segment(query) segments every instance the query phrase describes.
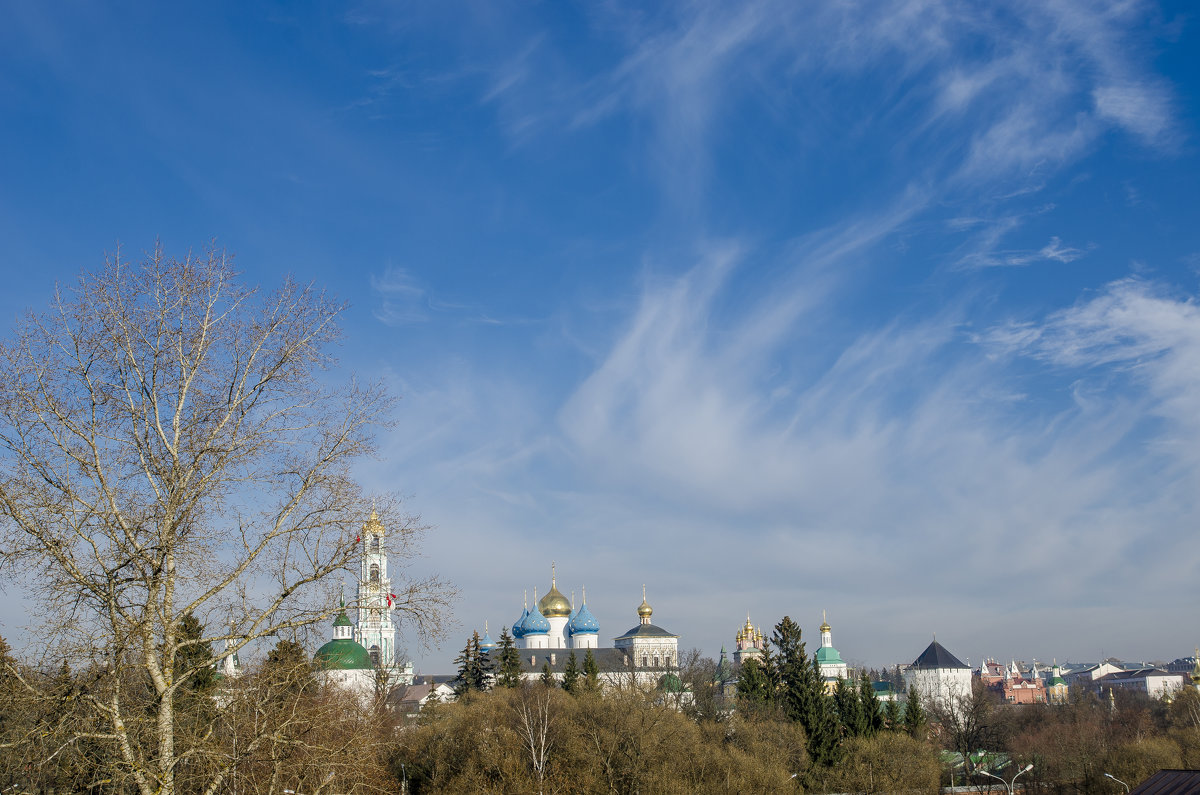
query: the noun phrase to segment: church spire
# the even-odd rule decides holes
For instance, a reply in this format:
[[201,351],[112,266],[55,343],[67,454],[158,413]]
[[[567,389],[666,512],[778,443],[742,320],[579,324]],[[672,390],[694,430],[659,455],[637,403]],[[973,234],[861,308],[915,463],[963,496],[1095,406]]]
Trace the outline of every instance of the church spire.
[[646,587],[643,583],[643,599],[637,610],[640,619],[640,623],[647,625],[651,623],[650,619],[651,619],[653,613],[653,609],[649,604],[646,597]]

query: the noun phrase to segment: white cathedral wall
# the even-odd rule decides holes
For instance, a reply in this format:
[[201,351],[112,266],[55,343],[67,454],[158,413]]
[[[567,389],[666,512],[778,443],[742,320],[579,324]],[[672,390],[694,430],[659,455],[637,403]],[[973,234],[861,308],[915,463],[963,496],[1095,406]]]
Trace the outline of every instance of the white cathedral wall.
[[822,676],[834,679],[841,677],[846,678],[848,674],[848,665],[844,662],[840,663],[824,663],[820,664]]
[[550,625],[550,631],[548,634],[548,644],[547,648],[562,649],[567,648],[567,644],[565,632],[565,628],[568,621],[568,617],[558,616],[547,618]]
[[570,647],[578,649],[594,649],[598,648],[598,635],[589,633],[580,633],[571,636],[571,640]]
[[337,687],[354,696],[363,704],[369,703],[373,697],[375,688],[375,675],[373,670],[365,669],[361,670],[328,670],[321,673],[327,684]]

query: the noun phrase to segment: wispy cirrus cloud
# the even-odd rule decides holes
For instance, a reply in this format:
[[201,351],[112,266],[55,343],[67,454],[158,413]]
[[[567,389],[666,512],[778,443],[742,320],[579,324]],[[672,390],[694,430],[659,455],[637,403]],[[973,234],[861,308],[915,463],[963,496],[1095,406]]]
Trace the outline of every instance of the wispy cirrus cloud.
[[[1054,313],[1042,324],[1011,323],[995,328],[988,339],[999,347],[1040,359],[1055,366],[1081,369],[1105,379],[1120,375],[1145,389],[1145,410],[1170,420],[1175,433],[1186,432],[1186,437],[1175,439],[1182,449],[1200,449],[1200,311],[1195,296],[1179,294],[1158,283],[1132,277],[1110,283],[1104,289],[1072,306]],[[1200,463],[1200,455],[1192,455],[1187,460]]]

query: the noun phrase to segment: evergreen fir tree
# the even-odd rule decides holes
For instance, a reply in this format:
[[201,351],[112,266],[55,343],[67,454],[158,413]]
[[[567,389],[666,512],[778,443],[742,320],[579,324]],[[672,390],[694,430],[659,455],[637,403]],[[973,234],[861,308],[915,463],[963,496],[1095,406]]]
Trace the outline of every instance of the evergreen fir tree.
[[599,667],[591,648],[589,648],[586,653],[583,668],[584,673],[583,686],[586,692],[596,693],[600,691]]
[[459,656],[455,658],[453,662],[458,665],[458,671],[457,678],[454,683],[454,689],[457,696],[462,697],[470,690],[473,679],[474,662],[472,658],[472,651],[471,642],[468,638],[467,643]]
[[548,660],[543,663],[540,680],[543,686],[548,687],[553,687],[557,684],[555,678],[550,668]]
[[266,682],[273,686],[280,687],[283,693],[296,694],[309,690],[313,685],[311,676],[312,664],[304,647],[295,641],[282,639],[268,652],[263,669],[263,673]]
[[800,723],[805,729],[810,760],[815,765],[827,767],[833,764],[837,757],[838,730],[837,717],[825,693],[824,684],[818,663],[814,656],[810,663],[801,636],[801,628],[786,615],[776,626],[772,638],[772,644],[777,650],[774,664],[779,682],[779,697],[785,716]]
[[914,687],[910,685],[908,691],[908,696],[905,704],[904,725],[906,731],[915,739],[923,739],[924,730],[927,720],[919,695]]
[[455,690],[459,696],[471,692],[479,692],[486,689],[488,669],[486,664],[482,658],[479,634],[475,631],[461,654],[453,661],[459,665],[458,676]]
[[899,731],[903,728],[902,723],[900,702],[894,697],[885,703],[885,715],[886,727],[892,731]]
[[752,657],[744,662],[741,666],[737,682],[736,695],[739,707],[754,709],[762,709],[771,705],[774,701],[774,693],[769,676],[759,660]]
[[487,676],[488,668],[487,663],[480,647],[480,637],[478,632],[474,631],[470,642],[473,662],[471,689],[477,692],[481,692],[487,689]]
[[[175,677],[186,676],[188,681],[184,686],[187,690],[201,693],[209,690],[215,681],[213,665],[213,656],[210,644],[197,642],[181,646],[175,655],[174,666]],[[178,641],[198,641],[203,637],[205,626],[189,612],[181,619],[177,632]]]
[[776,654],[773,650],[769,641],[764,641],[762,652],[758,659],[759,666],[767,680],[772,702],[777,702],[782,686]]
[[580,674],[576,653],[573,649],[569,655],[564,668],[564,675],[561,684],[562,689],[569,693],[573,694],[577,691],[579,682]]
[[490,690],[494,684],[498,667],[497,660],[493,657],[492,650],[488,650],[480,648],[478,657],[479,663],[479,690]]
[[503,627],[500,638],[499,647],[497,684],[502,687],[509,688],[517,687],[521,681],[521,664],[519,652],[515,646],[514,640],[508,631],[508,627]]
[[862,707],[856,687],[846,677],[838,677],[833,697],[834,703],[841,726],[843,735],[849,737],[856,737],[861,735],[864,722]]
[[862,707],[861,711],[864,722],[863,731],[859,733],[866,736],[872,736],[884,727],[884,719],[879,700],[875,693],[871,678],[867,671],[863,669],[859,682],[859,696]]

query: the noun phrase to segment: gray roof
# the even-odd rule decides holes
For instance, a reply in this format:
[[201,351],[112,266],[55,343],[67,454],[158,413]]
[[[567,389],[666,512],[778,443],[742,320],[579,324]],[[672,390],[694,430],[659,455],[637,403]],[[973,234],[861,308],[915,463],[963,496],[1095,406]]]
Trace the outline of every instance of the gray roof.
[[628,631],[617,639],[636,637],[658,637],[677,638],[678,636],[671,633],[662,628],[652,624],[639,624]]
[[[540,673],[544,664],[548,663],[552,673],[563,673],[568,659],[572,651],[576,653],[577,666],[582,673],[588,649],[520,649],[522,670],[527,673]],[[600,672],[661,670],[665,672],[674,670],[674,666],[633,666],[627,650],[611,648],[596,648],[591,650]],[[554,661],[550,662],[553,655]]]
[[1174,677],[1186,681],[1187,677],[1183,672],[1168,672],[1161,669],[1149,668],[1134,670],[1124,670],[1108,674],[1095,680],[1097,684],[1136,680],[1151,677]]
[[1192,770],[1165,769],[1159,771],[1133,789],[1131,795],[1189,795],[1195,793],[1200,793],[1200,771]]
[[914,662],[911,667],[918,669],[965,669],[969,667],[965,664],[938,642],[934,640]]

